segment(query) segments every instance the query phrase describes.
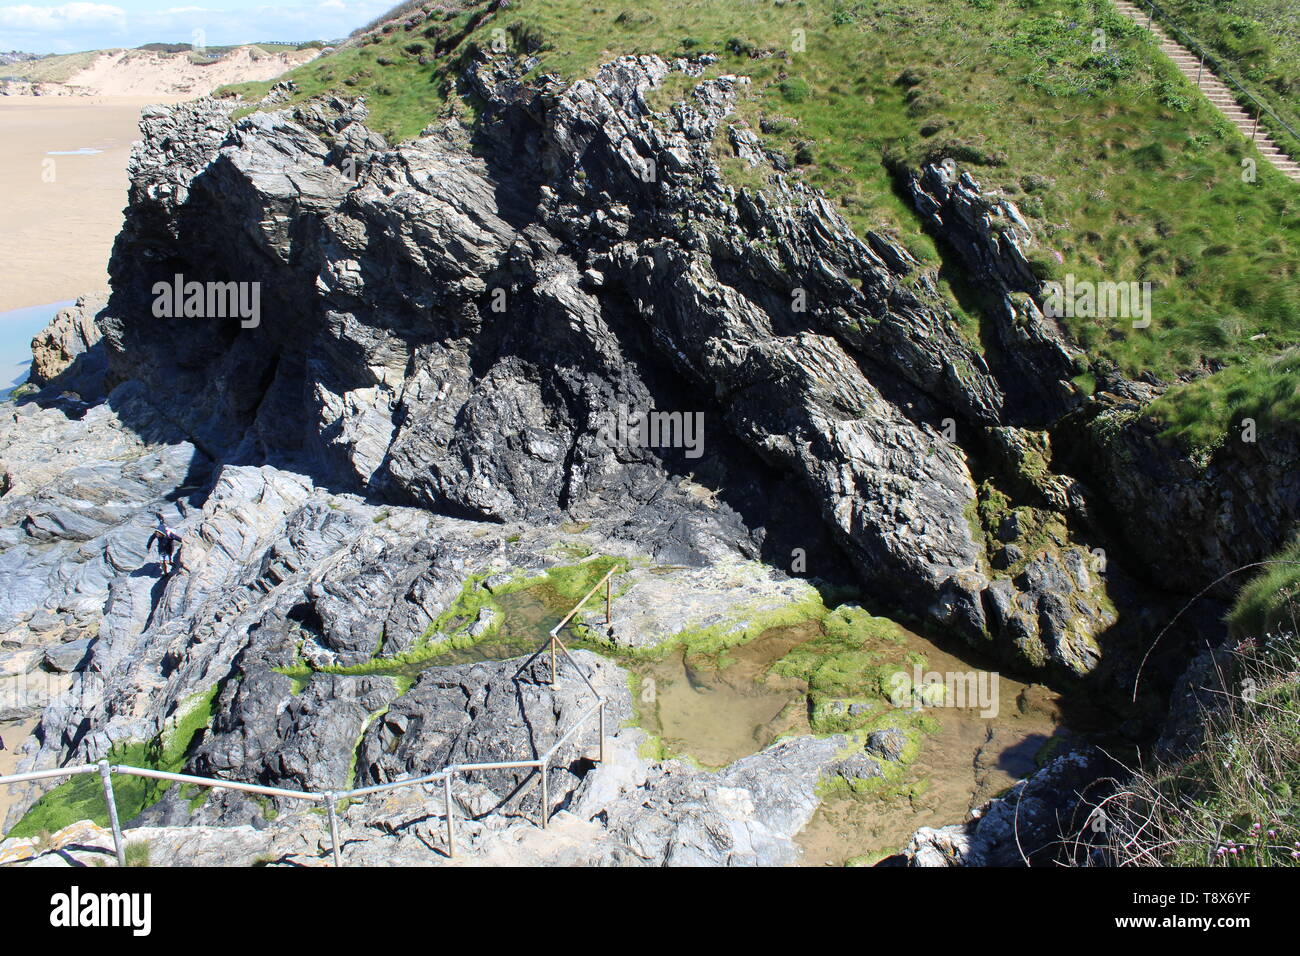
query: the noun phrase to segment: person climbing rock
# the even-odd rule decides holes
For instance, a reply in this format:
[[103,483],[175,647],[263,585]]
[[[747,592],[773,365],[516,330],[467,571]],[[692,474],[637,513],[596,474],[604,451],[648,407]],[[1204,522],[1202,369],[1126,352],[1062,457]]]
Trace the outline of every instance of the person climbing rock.
[[157,525],[151,534],[147,546],[147,550],[157,543],[160,559],[160,564],[163,576],[167,576],[180,565],[180,553],[182,541],[180,534],[166,524],[160,512],[157,516]]

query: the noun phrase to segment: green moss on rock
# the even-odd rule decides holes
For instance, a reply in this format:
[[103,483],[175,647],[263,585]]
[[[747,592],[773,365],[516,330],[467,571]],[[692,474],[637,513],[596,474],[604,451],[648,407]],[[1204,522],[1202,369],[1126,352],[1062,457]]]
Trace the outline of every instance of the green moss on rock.
[[[188,752],[197,734],[211,723],[213,703],[221,686],[216,684],[208,690],[188,697],[167,720],[163,730],[151,740],[119,743],[105,758],[111,763],[175,773],[183,769]],[[44,832],[52,833],[86,818],[105,828],[109,823],[100,777],[95,773],[75,777],[49,791],[38,800],[8,834],[9,838],[32,837]],[[114,776],[113,786],[120,819],[126,822],[157,803],[174,784],[132,776]]]

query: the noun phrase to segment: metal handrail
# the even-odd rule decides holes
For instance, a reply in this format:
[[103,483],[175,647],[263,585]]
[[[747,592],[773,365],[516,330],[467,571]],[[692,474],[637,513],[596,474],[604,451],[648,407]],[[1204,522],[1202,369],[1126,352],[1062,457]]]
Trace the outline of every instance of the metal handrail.
[[1149,14],[1148,29],[1154,16],[1159,15],[1163,26],[1168,28],[1178,35],[1184,45],[1201,58],[1203,64],[1209,63],[1211,72],[1231,85],[1255,105],[1257,126],[1260,112],[1266,113],[1300,143],[1300,133],[1237,80],[1233,76],[1222,61],[1210,54],[1180,26],[1176,19],[1152,0],[1130,0],[1137,5],[1146,7]]
[[541,794],[540,827],[549,828],[548,767],[556,753],[580,731],[593,714],[598,714],[599,751],[597,761],[603,763],[605,756],[605,713],[606,701],[557,635],[603,583],[606,587],[606,621],[611,621],[612,590],[611,579],[617,568],[611,568],[597,583],[549,633],[548,637],[526,661],[526,666],[549,646],[551,651],[551,685],[557,679],[556,644],[596,699],[596,703],[580,714],[571,727],[541,756],[525,760],[451,764],[436,772],[417,777],[342,791],[299,791],[110,763],[105,759],[96,763],[0,776],[0,785],[96,773],[101,776],[118,865],[126,866],[125,843],[112,784],[112,774],[118,774],[311,802],[320,802],[327,812],[333,865],[342,866],[336,808],[340,801],[359,798],[403,788],[442,782],[444,791],[448,857],[456,856],[454,812],[451,782],[454,776],[478,771],[533,768],[539,772]]

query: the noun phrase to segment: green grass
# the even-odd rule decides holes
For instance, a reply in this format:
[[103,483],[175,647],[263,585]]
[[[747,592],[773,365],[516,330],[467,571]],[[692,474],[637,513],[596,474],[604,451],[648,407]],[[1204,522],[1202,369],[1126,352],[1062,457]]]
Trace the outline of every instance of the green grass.
[[[292,102],[302,102],[319,95],[337,92],[348,95],[365,95],[371,114],[367,124],[393,141],[413,138],[427,125],[445,116],[468,115],[470,110],[455,93],[455,79],[461,56],[471,52],[472,47],[458,42],[444,55],[434,57],[435,47],[440,43],[451,44],[480,13],[474,4],[447,19],[431,18],[414,31],[393,28],[389,33],[354,39],[334,52],[287,73],[284,78],[292,79],[300,89]],[[224,86],[219,93],[237,94],[255,100],[263,96],[277,80]],[[249,112],[246,108],[235,116]]]
[[1222,666],[1225,692],[1203,717],[1203,743],[1189,757],[1167,765],[1141,768],[1106,808],[1113,824],[1106,831],[1115,862],[1143,865],[1204,866],[1295,866],[1300,860],[1300,698],[1300,643],[1294,635],[1244,641]]
[[1256,573],[1249,582],[1238,594],[1228,620],[1231,632],[1241,639],[1260,639],[1266,634],[1279,630],[1290,630],[1300,633],[1300,564],[1300,537],[1296,537],[1279,552],[1268,559],[1267,566]]
[[[1160,5],[1173,20],[1211,55],[1226,63],[1232,75],[1294,130],[1300,131],[1300,6],[1292,0],[1160,0]],[[1261,121],[1282,148],[1294,157],[1300,157],[1300,140],[1265,114]],[[1253,114],[1253,106],[1242,104]]]
[[151,847],[148,841],[137,840],[127,844],[125,851],[126,866],[131,867],[151,867]]
[[[211,722],[213,703],[220,687],[215,684],[209,691],[197,694],[181,704],[174,724],[151,741],[122,743],[114,747],[107,756],[110,763],[180,773],[195,737]],[[12,838],[37,836],[44,832],[53,833],[80,820],[89,819],[101,826],[108,826],[109,821],[99,774],[88,774],[75,777],[49,791],[39,799],[6,836]],[[125,823],[160,800],[172,784],[133,776],[114,775],[113,786],[120,820]]]
[[[618,54],[719,55],[709,73],[740,72],[753,80],[737,111],[796,166],[790,175],[828,192],[860,235],[871,229],[894,235],[923,263],[938,268],[943,296],[972,341],[980,338],[981,302],[964,284],[961,268],[925,234],[899,190],[898,172],[947,155],[970,167],[987,190],[999,190],[1020,204],[1041,244],[1033,256],[1041,275],[1153,283],[1154,321],[1147,330],[1116,319],[1065,319],[1068,332],[1093,356],[1133,374],[1148,370],[1166,379],[1213,362],[1235,367],[1300,341],[1300,190],[1261,161],[1257,183],[1241,182],[1241,160],[1253,150],[1159,52],[1147,33],[1100,0],[671,0],[648,7],[638,0],[518,0],[470,29],[482,5],[428,20],[409,31],[394,23],[289,74],[299,85],[298,101],[331,91],[366,95],[373,125],[392,139],[407,139],[443,116],[474,121],[475,104],[459,96],[455,80],[465,61],[499,29],[540,58],[534,73],[578,79]],[[720,154],[725,173],[743,185],[761,186],[758,175]],[[670,92],[652,97],[661,107],[688,88],[677,76]],[[232,88],[254,99],[270,88],[263,82]],[[1093,51],[1096,28],[1106,31],[1107,49]]]
[[1300,684],[1300,601],[1300,538],[1296,538],[1241,590],[1228,619],[1234,644],[1203,680],[1210,704],[1201,715],[1202,742],[1182,759],[1140,767],[1107,808],[1112,824],[1106,833],[1115,862],[1175,866],[1294,866],[1300,859]]
[[1275,429],[1292,429],[1300,419],[1300,351],[1291,350],[1278,355],[1257,359],[1172,389],[1148,407],[1148,413],[1163,429],[1164,436],[1182,443],[1185,448],[1195,452],[1210,452],[1231,438],[1241,439],[1244,420],[1253,419],[1257,435],[1262,439]]

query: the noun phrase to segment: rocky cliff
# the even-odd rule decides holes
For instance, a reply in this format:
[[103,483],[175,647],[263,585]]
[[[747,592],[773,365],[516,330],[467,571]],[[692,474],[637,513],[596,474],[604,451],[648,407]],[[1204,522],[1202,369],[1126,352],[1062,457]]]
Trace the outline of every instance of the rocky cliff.
[[[790,568],[794,549],[820,553],[810,573],[830,576],[844,562],[871,592],[892,594],[906,611],[1035,664],[1083,676],[1094,669],[1117,618],[1107,607],[1137,597],[1122,568],[1111,564],[1104,580],[1089,555],[1097,532],[1086,524],[1018,542],[1033,570],[999,575],[975,519],[978,483],[1006,463],[1007,426],[1041,426],[1083,401],[1069,380],[1074,354],[1023,291],[1031,279],[1012,231],[990,229],[990,219],[1017,217],[1013,205],[983,200],[972,177],[931,166],[912,185],[922,209],[1005,297],[994,352],[967,340],[909,254],[882,234],[858,238],[822,196],[778,176],[759,194],[727,185],[710,151],[721,134],[748,163],[767,163],[750,132],[727,122],[736,79],[709,79],[669,112],[653,113],[644,97],[670,73],[699,68],[648,57],[620,59],[573,87],[521,85],[504,62],[478,62],[468,78],[487,106],[472,138],[451,126],[394,149],[364,127],[364,109],[350,104],[254,115],[229,126],[222,107],[211,102],[145,117],[145,148],[134,158],[132,204],[113,264],[115,297],[104,324],[114,376],[169,393],[168,418],[214,459],[293,466],[334,487],[485,521],[550,521],[645,499],[667,475],[698,471],[761,540],[763,558]],[[222,320],[155,320],[148,309],[154,285],[177,274],[200,281],[261,283],[264,321],[248,331]],[[599,438],[623,408],[703,412],[706,457],[697,465],[679,451],[610,447]],[[1060,498],[1057,509],[1086,514],[1086,490],[1067,477],[1043,475]]]
[[[760,559],[776,585],[789,573],[856,585],[882,604],[1050,679],[1093,682],[1102,694],[1128,688],[1153,636],[1223,565],[1277,545],[1285,521],[1255,521],[1245,540],[1230,507],[1210,526],[1194,523],[1248,479],[1240,469],[1200,472],[1152,530],[1148,502],[1184,459],[1162,450],[1154,467],[1122,470],[1156,440],[1131,425],[1117,435],[1094,426],[1131,383],[1091,399],[1070,381],[1085,362],[1040,308],[1041,292],[1025,253],[1034,240],[1014,206],[948,163],[909,172],[904,183],[920,215],[994,299],[982,342],[972,342],[943,304],[932,275],[886,234],[856,235],[825,196],[780,177],[756,134],[733,118],[737,77],[700,78],[702,63],[623,57],[573,85],[521,79],[529,66],[480,55],[464,77],[481,108],[472,131],[450,122],[396,147],[366,127],[364,103],[336,100],[230,120],[230,105],[210,100],[147,111],[131,166],[131,200],[111,265],[113,296],[99,319],[107,376],[73,365],[37,400],[10,411],[3,435],[2,630],[14,651],[85,639],[84,678],[46,708],[29,765],[98,758],[121,742],[164,738],[202,694],[212,694],[213,719],[185,755],[199,773],[299,787],[336,788],[519,749],[521,728],[557,727],[566,707],[481,724],[466,720],[501,697],[498,672],[425,673],[409,689],[391,676],[317,676],[303,689],[288,672],[299,666],[347,668],[413,648],[475,574],[553,567],[561,522],[582,527],[594,549],[673,566]],[[720,773],[658,768],[629,750],[624,766],[591,777],[575,763],[559,794],[619,840],[646,839],[645,805],[676,807],[632,855],[644,861],[783,862],[816,803],[814,788],[840,746],[803,738]],[[184,281],[260,284],[260,318],[159,318],[156,286]],[[628,410],[703,414],[702,446],[650,447],[616,438]],[[1157,688],[1177,675],[1191,640],[1218,634],[1218,604],[1180,620],[1149,665]],[[195,816],[173,795],[147,821],[265,825],[265,814],[249,800],[214,798]],[[156,511],[185,534],[185,576],[157,578],[143,549]],[[718,144],[769,178],[761,192],[729,185],[717,163]],[[652,110],[646,96],[674,73],[692,78],[690,93],[666,110]],[[520,783],[486,781],[485,807]],[[1293,514],[1296,496],[1280,481],[1276,512]],[[766,772],[789,773],[788,793],[768,792]],[[636,778],[594,798],[620,772]]]

